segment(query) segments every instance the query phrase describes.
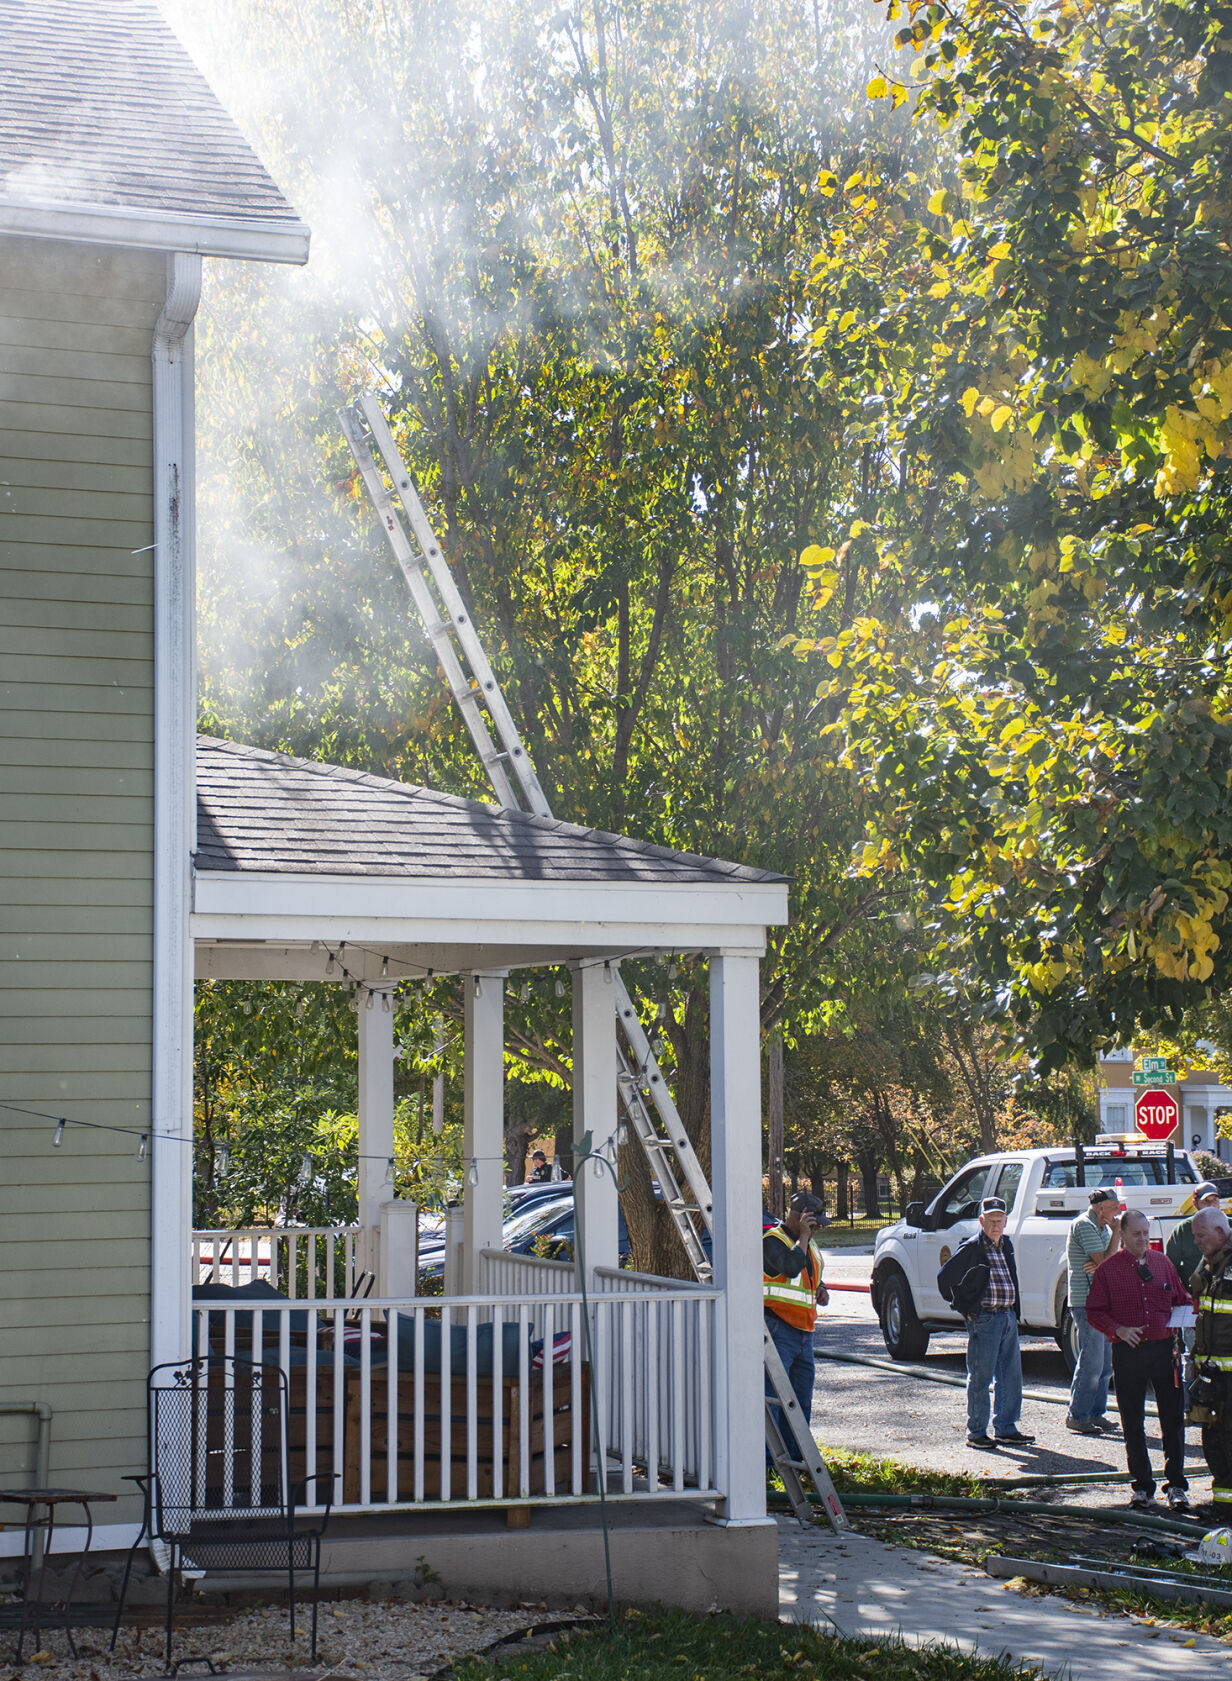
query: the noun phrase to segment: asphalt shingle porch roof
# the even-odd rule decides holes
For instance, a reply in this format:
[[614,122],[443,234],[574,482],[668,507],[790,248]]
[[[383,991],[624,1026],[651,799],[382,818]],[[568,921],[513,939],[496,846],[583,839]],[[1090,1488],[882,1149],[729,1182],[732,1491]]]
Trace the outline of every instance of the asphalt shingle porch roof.
[[783,882],[783,876],[458,797],[332,765],[271,752],[215,738],[197,738],[198,871],[514,880],[550,880],[620,884],[766,884]]

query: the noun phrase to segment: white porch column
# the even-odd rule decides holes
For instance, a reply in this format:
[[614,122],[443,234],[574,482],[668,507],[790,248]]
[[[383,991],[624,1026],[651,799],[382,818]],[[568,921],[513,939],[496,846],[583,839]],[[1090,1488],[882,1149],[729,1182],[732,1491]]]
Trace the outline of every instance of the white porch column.
[[[383,998],[374,995],[371,1008],[366,1008],[366,998],[358,1010],[358,1148],[360,1156],[358,1178],[358,1223],[365,1232],[380,1228],[380,1203],[393,1198],[394,1188],[387,1182],[388,1160],[394,1153],[394,1083],[393,1076],[394,1014],[383,1009]],[[367,1259],[367,1265],[377,1272],[375,1246]]]
[[[467,1179],[464,1195],[464,1233],[461,1293],[474,1294],[479,1288],[480,1253],[483,1248],[501,1249],[503,1214],[503,1154],[504,974],[467,974],[462,977],[465,990],[464,1023],[465,1046],[464,1143]],[[479,1183],[470,1184],[470,1166],[474,1162]]]
[[[616,1130],[618,1111],[616,1064],[616,1012],[611,970],[602,964],[575,967],[572,972],[573,1134],[575,1148],[587,1130],[592,1134],[592,1150],[604,1145]],[[619,1263],[618,1198],[615,1177],[609,1169],[591,1163],[575,1168],[575,1220],[586,1264],[588,1289],[592,1287],[595,1267],[615,1268]]]
[[719,1336],[717,1448],[720,1486],[727,1490],[723,1519],[730,1523],[767,1522],[765,1504],[762,1262],[759,965],[756,955],[723,953],[710,961],[711,1123],[714,1283],[723,1294]]

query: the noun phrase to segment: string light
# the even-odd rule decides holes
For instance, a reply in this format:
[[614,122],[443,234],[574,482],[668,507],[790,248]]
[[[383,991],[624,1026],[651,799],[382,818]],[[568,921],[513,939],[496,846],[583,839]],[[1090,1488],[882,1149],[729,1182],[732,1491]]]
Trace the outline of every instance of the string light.
[[389,992],[385,991],[382,995],[383,1003],[383,1012],[388,1014],[392,1012],[392,1006]]
[[674,957],[669,963],[667,973],[669,980],[675,980],[679,972],[679,967]]
[[149,1135],[145,1132],[141,1133],[137,1153],[137,1160],[145,1160],[148,1152],[148,1141]]
[[557,977],[555,984],[555,996],[562,999],[566,994],[566,987],[563,979]]
[[524,980],[521,985],[519,992],[519,1000],[524,1004],[528,1002],[530,998],[530,985],[528,981]]
[[616,1132],[616,1141],[619,1148],[623,1148],[627,1146],[629,1142],[629,1131],[627,1121],[622,1118],[617,1127]]
[[482,984],[480,976],[477,974],[473,976],[473,994],[476,999],[482,997]]
[[224,1141],[219,1149],[217,1159],[217,1172],[220,1177],[228,1173],[230,1165],[231,1150],[229,1142]]
[[467,1182],[469,1186],[474,1187],[478,1186],[479,1182],[479,1175],[477,1158],[471,1157],[467,1172]]
[[385,1183],[391,1183],[394,1181],[396,1169],[396,1162],[395,1157],[391,1155],[387,1159],[386,1168]]
[[328,951],[327,960],[325,967],[325,973],[328,977],[333,974],[336,966],[335,957],[332,951]]
[[366,993],[365,1006],[366,1010],[372,1010],[374,1006],[374,992],[369,988]]
[[298,1181],[301,1188],[307,1188],[311,1185],[313,1178],[313,1166],[310,1154],[306,1152],[303,1156],[298,1177]]
[[383,979],[388,977],[389,967],[389,961],[388,956],[382,956],[380,976]]
[[54,1148],[60,1148],[62,1145],[66,1123],[62,1118],[58,1124],[55,1131],[52,1142]]

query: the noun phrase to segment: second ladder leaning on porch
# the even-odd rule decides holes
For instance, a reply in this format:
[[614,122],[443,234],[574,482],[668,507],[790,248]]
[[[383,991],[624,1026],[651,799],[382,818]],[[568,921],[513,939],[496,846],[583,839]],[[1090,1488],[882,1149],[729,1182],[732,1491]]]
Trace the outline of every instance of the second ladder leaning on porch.
[[[550,818],[550,807],[381,408],[372,393],[365,393],[355,406],[339,411],[342,427],[419,614],[501,806]],[[638,1139],[698,1279],[705,1285],[712,1275],[701,1237],[712,1230],[712,1193],[618,968],[612,966],[619,1035],[617,1068],[621,1112]],[[799,1473],[805,1470],[820,1494],[832,1525],[845,1526],[845,1516],[805,1419],[785,1407],[799,1457],[782,1442],[768,1418],[772,1454],[797,1516],[806,1517],[809,1507]],[[765,1358],[772,1389],[782,1398],[791,1392],[777,1352],[766,1337]],[[393,488],[386,485],[373,454],[374,447],[383,460]]]

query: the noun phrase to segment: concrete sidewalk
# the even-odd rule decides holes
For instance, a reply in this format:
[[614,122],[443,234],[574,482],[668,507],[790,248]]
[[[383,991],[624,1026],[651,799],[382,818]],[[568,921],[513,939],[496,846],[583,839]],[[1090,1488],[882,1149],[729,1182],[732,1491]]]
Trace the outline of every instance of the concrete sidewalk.
[[900,1635],[912,1644],[945,1643],[1038,1666],[1047,1675],[1072,1677],[1072,1681],[1102,1681],[1126,1668],[1139,1681],[1198,1675],[1232,1680],[1232,1650],[1216,1639],[1182,1630],[1156,1629],[1128,1617],[1107,1615],[1061,1598],[1024,1596],[971,1567],[955,1564],[921,1551],[892,1547],[858,1534],[835,1536],[828,1528],[802,1527],[793,1519],[780,1519],[780,1614],[784,1619],[832,1626],[849,1636]]

